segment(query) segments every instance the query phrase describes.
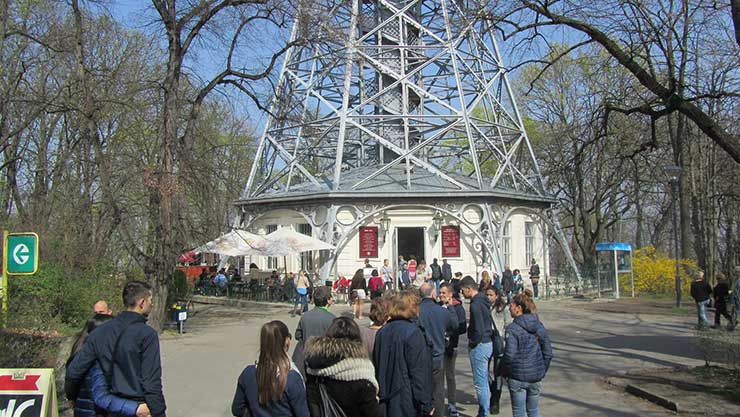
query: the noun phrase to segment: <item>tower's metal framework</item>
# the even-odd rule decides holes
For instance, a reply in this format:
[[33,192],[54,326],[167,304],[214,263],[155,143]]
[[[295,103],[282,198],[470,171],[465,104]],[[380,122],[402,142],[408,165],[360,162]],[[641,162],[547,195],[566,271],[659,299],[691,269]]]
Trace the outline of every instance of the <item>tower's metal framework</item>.
[[[334,198],[367,196],[377,192],[386,197],[407,196],[414,191],[435,189],[452,199],[479,198],[485,221],[476,229],[497,264],[501,264],[495,237],[508,207],[494,207],[491,198],[503,196],[518,201],[533,201],[545,212],[552,201],[545,192],[540,171],[502,62],[492,26],[481,1],[451,0],[315,0],[302,2],[301,15],[292,29],[291,40],[298,43],[287,52],[271,108],[239,206],[243,206],[242,226],[246,228],[260,210],[259,204],[309,195],[321,195]],[[321,224],[311,217],[311,224],[322,230],[323,238],[339,244],[351,230],[342,231],[334,216],[339,206],[348,202],[326,200],[327,219]],[[368,213],[378,210],[357,210]]]

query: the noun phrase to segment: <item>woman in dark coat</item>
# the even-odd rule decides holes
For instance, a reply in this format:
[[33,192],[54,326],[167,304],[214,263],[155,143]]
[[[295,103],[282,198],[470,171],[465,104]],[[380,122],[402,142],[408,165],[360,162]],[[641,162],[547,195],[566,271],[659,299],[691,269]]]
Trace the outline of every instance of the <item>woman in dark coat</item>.
[[432,378],[432,368],[431,351],[419,327],[412,319],[418,316],[419,306],[419,297],[412,291],[405,291],[392,297],[389,312],[389,321],[376,333],[373,358],[376,368],[376,376],[380,386],[379,396],[387,417],[410,417],[432,415],[433,409],[431,384]]
[[306,361],[307,393],[309,408],[312,417],[322,417],[321,406],[320,384],[324,384],[329,395],[335,401],[348,417],[383,417],[377,397],[378,386],[373,365],[362,342],[359,328],[352,318],[340,317],[335,319],[324,336],[311,338],[305,352]]

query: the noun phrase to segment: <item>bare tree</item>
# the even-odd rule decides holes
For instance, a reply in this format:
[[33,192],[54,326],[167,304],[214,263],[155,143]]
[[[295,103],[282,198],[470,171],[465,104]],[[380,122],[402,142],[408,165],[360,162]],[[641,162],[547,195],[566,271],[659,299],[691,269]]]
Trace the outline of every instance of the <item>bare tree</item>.
[[[235,49],[243,38],[246,29],[261,22],[268,22],[277,26],[284,26],[289,20],[281,1],[271,2],[267,0],[210,0],[180,7],[172,0],[152,0],[166,34],[167,46],[166,70],[163,81],[162,126],[159,158],[148,182],[151,188],[150,211],[153,216],[150,220],[150,238],[147,251],[141,250],[137,252],[137,258],[141,259],[146,274],[153,284],[156,308],[151,320],[154,327],[159,327],[163,320],[169,282],[178,254],[187,248],[182,214],[187,202],[182,197],[182,179],[187,159],[193,148],[193,132],[204,99],[218,86],[232,86],[256,99],[248,83],[270,76],[276,62],[289,46],[280,47],[265,64],[255,59],[257,65],[237,67],[233,63]],[[183,80],[187,75],[183,66],[185,61],[204,34],[209,29],[219,37],[230,39],[226,47],[228,51],[224,70],[202,86],[193,97],[183,97]]]
[[[623,66],[651,95],[638,105],[626,108],[615,104],[611,110],[629,114],[641,113],[656,119],[677,112],[689,119],[706,135],[731,156],[734,161],[740,163],[740,139],[718,120],[712,118],[700,104],[701,98],[712,97],[738,96],[737,89],[725,91],[693,91],[686,88],[677,77],[680,65],[685,65],[690,59],[677,56],[687,51],[689,43],[700,43],[702,48],[712,47],[715,54],[720,51],[715,47],[725,43],[725,54],[739,56],[738,51],[721,40],[724,34],[720,12],[714,8],[715,2],[698,0],[677,2],[659,1],[654,2],[624,1],[589,2],[570,0],[544,0],[536,1],[521,0],[498,3],[493,7],[497,20],[503,24],[506,38],[521,33],[526,33],[533,38],[542,37],[541,31],[554,26],[565,27],[587,38],[587,42],[576,43],[576,47],[591,42],[597,43]],[[734,69],[740,66],[735,58]],[[736,1],[731,5],[736,8]]]

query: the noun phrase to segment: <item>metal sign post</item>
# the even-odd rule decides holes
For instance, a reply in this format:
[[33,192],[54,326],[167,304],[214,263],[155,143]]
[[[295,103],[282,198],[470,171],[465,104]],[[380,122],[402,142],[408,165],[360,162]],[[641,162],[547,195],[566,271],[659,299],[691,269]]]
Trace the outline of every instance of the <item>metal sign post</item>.
[[0,289],[2,298],[2,307],[3,327],[5,327],[7,322],[6,316],[7,308],[8,308],[7,297],[8,292],[7,289],[8,285],[7,272],[7,268],[8,264],[7,259],[7,252],[8,231],[4,229],[3,234],[3,250],[4,248],[2,267],[2,288]]

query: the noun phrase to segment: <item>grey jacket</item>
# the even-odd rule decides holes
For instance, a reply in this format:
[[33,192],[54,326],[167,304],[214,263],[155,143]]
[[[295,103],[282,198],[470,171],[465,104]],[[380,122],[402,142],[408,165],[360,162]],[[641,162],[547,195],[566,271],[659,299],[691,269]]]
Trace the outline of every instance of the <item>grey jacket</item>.
[[306,342],[312,337],[323,336],[335,318],[334,314],[323,308],[319,307],[314,307],[313,309],[303,314],[295,331],[294,337],[297,342],[292,358],[294,363],[305,379],[304,352]]

